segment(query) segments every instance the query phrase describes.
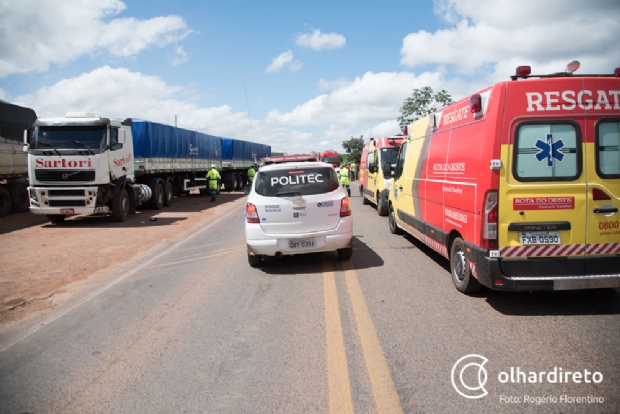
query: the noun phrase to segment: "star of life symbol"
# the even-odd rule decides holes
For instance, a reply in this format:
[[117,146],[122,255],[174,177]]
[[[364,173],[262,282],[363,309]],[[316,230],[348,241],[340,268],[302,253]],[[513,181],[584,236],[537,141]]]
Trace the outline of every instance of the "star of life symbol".
[[535,142],[535,147],[539,149],[539,152],[535,156],[538,162],[546,160],[546,164],[549,168],[553,167],[553,158],[560,162],[562,162],[565,155],[559,151],[565,146],[565,145],[562,139],[560,139],[553,143],[553,134],[546,134],[546,142],[539,139]]

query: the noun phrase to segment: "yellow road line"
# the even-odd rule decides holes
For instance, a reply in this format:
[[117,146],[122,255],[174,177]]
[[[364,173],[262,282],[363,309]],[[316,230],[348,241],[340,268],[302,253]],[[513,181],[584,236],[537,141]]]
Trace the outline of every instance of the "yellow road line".
[[384,355],[377,335],[355,271],[352,269],[350,261],[344,262],[344,271],[353,309],[355,316],[368,371],[374,394],[377,410],[380,414],[385,413],[404,413]]
[[331,261],[325,260],[323,272],[324,280],[325,314],[326,322],[328,375],[329,395],[329,409],[330,413],[339,414],[353,413],[349,376],[346,356],[335,280],[335,276]]

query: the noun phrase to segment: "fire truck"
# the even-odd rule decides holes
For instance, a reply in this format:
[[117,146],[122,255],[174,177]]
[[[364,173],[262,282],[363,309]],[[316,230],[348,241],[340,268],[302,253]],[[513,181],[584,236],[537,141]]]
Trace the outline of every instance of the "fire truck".
[[326,152],[321,152],[319,155],[319,161],[320,161],[331,164],[335,168],[339,168],[340,166],[341,161],[340,160],[340,156],[337,152],[333,151],[324,151]]
[[483,286],[497,290],[530,291],[620,287],[620,67],[606,75],[575,75],[580,63],[573,61],[564,72],[532,76],[530,66],[519,66],[509,81],[500,82],[456,102],[409,125],[392,174],[394,178],[388,200],[389,228],[392,233],[408,232],[449,260],[452,280],[458,290],[465,293],[476,291]]

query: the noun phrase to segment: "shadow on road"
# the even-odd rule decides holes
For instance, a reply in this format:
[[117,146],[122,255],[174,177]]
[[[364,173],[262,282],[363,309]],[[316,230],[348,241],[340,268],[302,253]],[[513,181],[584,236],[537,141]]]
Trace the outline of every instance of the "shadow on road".
[[[228,192],[219,194],[216,198],[216,202],[211,203],[209,197],[203,197],[198,194],[175,197],[170,207],[164,207],[160,210],[152,210],[140,207],[135,215],[130,215],[127,221],[121,223],[113,221],[110,216],[98,215],[81,215],[70,217],[60,224],[51,224],[45,215],[39,215],[28,212],[10,215],[0,219],[0,235],[39,225],[44,229],[50,229],[59,226],[67,227],[98,228],[102,227],[109,228],[119,228],[170,225],[179,221],[186,220],[182,213],[199,213],[213,207],[232,202],[247,196],[242,192]],[[156,220],[151,221],[152,217]],[[166,217],[172,215],[175,217]]]
[[[290,256],[284,256],[280,258],[270,257],[264,257],[260,268],[264,273],[272,275],[288,275],[311,274],[322,273],[323,269],[323,262],[327,260],[331,260],[335,262],[333,266],[335,271],[342,269],[336,252],[322,252],[320,253],[303,254]],[[352,269],[356,270],[377,267],[384,265],[383,259],[379,256],[362,241],[354,235],[352,244],[353,248],[353,255],[351,259]]]
[[[542,316],[565,315],[605,315],[620,314],[620,289],[591,289],[575,291],[518,292],[503,292],[484,288],[480,291],[469,296],[484,299],[492,308],[505,315],[516,316]],[[403,236],[447,272],[446,277],[450,278],[450,265],[448,260],[411,235]]]

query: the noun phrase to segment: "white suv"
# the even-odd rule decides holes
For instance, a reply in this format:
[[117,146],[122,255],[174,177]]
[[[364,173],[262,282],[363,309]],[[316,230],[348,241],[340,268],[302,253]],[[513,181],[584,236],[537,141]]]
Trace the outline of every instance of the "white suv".
[[335,169],[329,164],[321,162],[295,162],[269,165],[261,168],[256,175],[247,200],[245,218],[245,229],[249,264],[254,267],[260,265],[262,255],[281,257],[287,255],[329,251],[337,251],[340,260],[349,260],[352,254],[352,221],[350,205],[346,190],[340,186]]

